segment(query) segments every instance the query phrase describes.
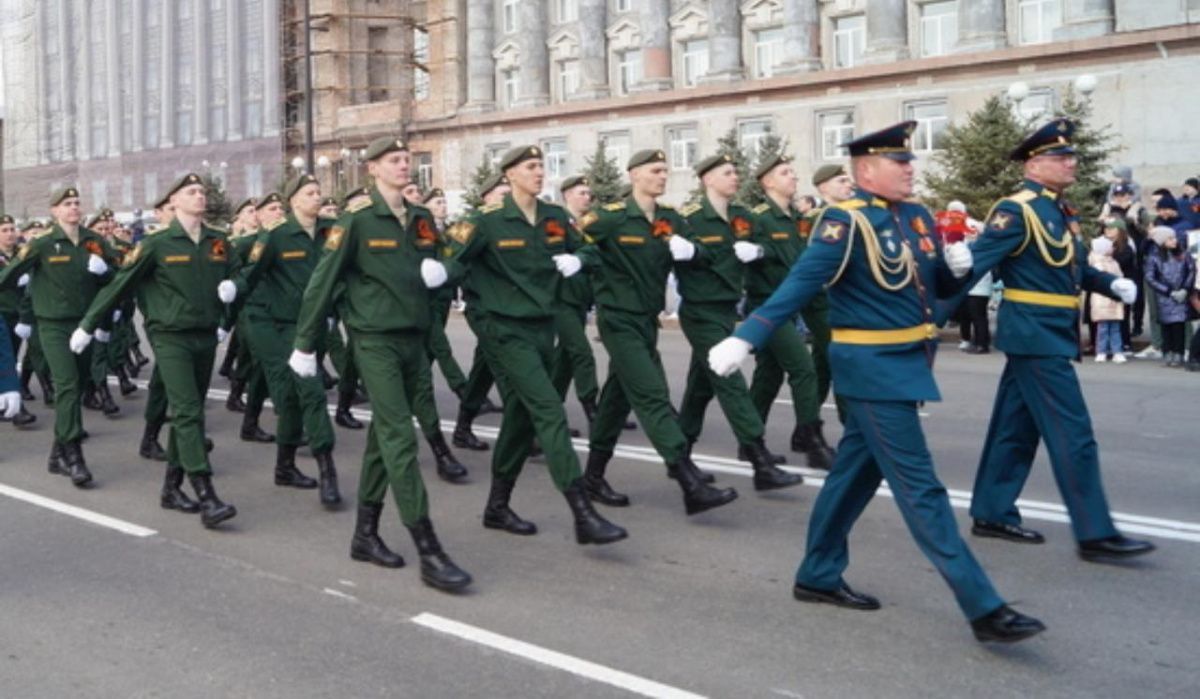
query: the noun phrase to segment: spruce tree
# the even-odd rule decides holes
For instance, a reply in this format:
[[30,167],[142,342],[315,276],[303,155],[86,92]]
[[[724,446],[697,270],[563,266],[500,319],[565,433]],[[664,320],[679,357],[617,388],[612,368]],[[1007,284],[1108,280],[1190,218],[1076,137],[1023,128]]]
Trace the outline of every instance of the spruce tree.
[[1009,160],[1009,153],[1024,137],[1027,130],[1001,95],[994,95],[977,110],[969,114],[964,124],[949,124],[944,135],[942,148],[932,158],[933,168],[924,174],[924,185],[932,195],[925,200],[932,208],[943,209],[950,200],[963,201],[972,217],[983,218],[996,201],[1013,193],[1022,179],[1021,164]]
[[483,202],[480,190],[485,180],[494,175],[496,170],[486,153],[481,158],[480,164],[471,175],[471,182],[464,196],[464,201],[467,208],[464,214],[481,206]]
[[232,206],[228,200],[222,179],[211,173],[200,176],[205,189],[207,201],[204,218],[209,223],[220,226],[228,225],[232,216]]
[[590,187],[597,204],[607,204],[619,199],[623,183],[619,167],[615,160],[607,155],[604,140],[599,138],[594,154],[585,160],[586,164],[583,174],[588,178]]
[[1090,122],[1094,110],[1088,99],[1077,94],[1069,85],[1062,98],[1061,113],[1076,123],[1076,130],[1072,139],[1077,156],[1076,182],[1066,190],[1065,195],[1068,201],[1079,210],[1080,220],[1086,224],[1096,220],[1103,205],[1108,186],[1105,174],[1109,158],[1119,150],[1109,123],[1095,128]]

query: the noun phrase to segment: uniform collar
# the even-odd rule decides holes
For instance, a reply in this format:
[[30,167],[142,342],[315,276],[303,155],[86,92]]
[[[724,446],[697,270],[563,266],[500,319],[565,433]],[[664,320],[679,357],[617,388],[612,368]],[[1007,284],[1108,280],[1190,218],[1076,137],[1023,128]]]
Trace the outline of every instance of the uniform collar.
[[[726,219],[721,217],[712,204],[706,193],[701,198],[700,202],[704,216],[711,220],[726,222]],[[735,205],[731,199],[727,204],[726,213],[730,222],[733,218]]]
[[[377,188],[372,188],[370,191],[373,212],[378,216],[396,218],[395,213],[388,203],[383,199],[381,194]],[[403,204],[404,219],[399,221],[402,226],[406,227],[412,220],[414,213],[412,204],[406,201]],[[318,217],[318,224],[321,218]]]
[[[56,222],[52,226],[51,232],[49,235],[52,239],[69,241],[70,240],[64,229]],[[80,225],[78,231],[78,237],[80,242],[86,239],[99,238],[98,234],[85,227]]]
[[778,217],[785,217],[793,221],[801,216],[794,206],[790,205],[785,209],[781,208],[775,200],[769,195],[765,197],[765,202],[768,206],[772,214]]
[[875,206],[881,208],[888,208],[892,205],[888,200],[869,191],[859,187],[855,187],[853,195],[849,201],[858,200],[869,206]]
[[1052,200],[1057,201],[1059,197],[1059,193],[1051,188],[1029,179],[1024,179],[1023,184],[1024,188]]
[[[190,243],[191,239],[177,217],[172,219],[171,223],[167,229],[163,234],[173,237],[187,239]],[[198,240],[202,240],[211,237],[216,237],[215,231],[208,226],[202,219],[200,225],[200,232]]]
[[[516,203],[511,192],[505,195],[503,202],[503,214],[506,219],[514,219],[529,223],[524,213]],[[539,224],[547,217],[548,209],[545,203],[539,198],[535,196],[535,213],[534,220],[531,225],[535,227]]]

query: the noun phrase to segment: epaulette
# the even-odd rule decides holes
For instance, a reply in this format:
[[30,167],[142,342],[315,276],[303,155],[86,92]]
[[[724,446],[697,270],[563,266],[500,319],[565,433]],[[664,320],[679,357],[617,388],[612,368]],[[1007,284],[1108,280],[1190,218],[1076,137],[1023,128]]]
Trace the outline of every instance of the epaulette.
[[751,209],[752,213],[757,215],[761,215],[766,213],[770,210],[770,206],[766,203],[763,203],[756,206]]
[[699,212],[704,207],[699,203],[691,203],[680,208],[679,212],[682,216],[687,217]]
[[674,206],[670,204],[660,202],[656,202],[655,206],[659,209],[671,210],[675,210]]
[[1028,189],[1023,189],[1009,198],[1021,203],[1028,203],[1034,201],[1038,196],[1038,194]]
[[170,226],[158,224],[152,224],[144,230],[144,236],[154,235],[163,231],[167,229]]
[[284,224],[287,220],[287,217],[281,217],[263,226],[263,230],[272,231]]
[[229,228],[215,224],[206,223],[205,225],[212,230],[223,234],[227,236],[229,235]]
[[491,213],[499,210],[503,208],[503,202],[481,206],[479,210],[480,213],[483,214]]
[[602,207],[605,211],[608,211],[612,212],[624,210],[626,207],[626,201],[619,201],[607,204]]
[[850,199],[845,201],[834,204],[829,208],[837,208],[848,211],[864,208],[869,204],[861,199]]
[[349,213],[355,213],[373,205],[373,201],[369,198],[363,198],[347,207],[346,212]]

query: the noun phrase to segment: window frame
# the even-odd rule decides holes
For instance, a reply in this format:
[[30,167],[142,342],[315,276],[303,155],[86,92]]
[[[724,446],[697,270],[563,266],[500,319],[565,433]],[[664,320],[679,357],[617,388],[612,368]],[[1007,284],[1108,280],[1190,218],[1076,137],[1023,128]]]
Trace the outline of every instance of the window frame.
[[[942,149],[937,143],[939,137],[950,124],[949,105],[946,99],[935,98],[931,99],[916,100],[903,104],[904,119],[916,121],[917,125],[912,138],[912,151],[918,153],[931,153]],[[916,114],[916,110],[936,106],[942,107],[942,115],[935,117],[921,117]],[[940,127],[934,123],[938,121],[942,122]]]
[[[843,147],[836,145],[838,143],[843,143],[853,138],[857,128],[857,116],[854,107],[824,109],[815,114],[814,124],[816,129],[815,150],[814,156],[817,160],[825,162],[841,160],[848,156]],[[850,124],[838,124],[828,128],[823,122],[824,118],[836,116],[834,115],[848,115],[850,119]],[[832,142],[833,148],[832,153],[826,151],[826,134],[834,130],[838,131],[838,137]]]
[[541,140],[540,145],[542,153],[546,179],[553,181],[558,181],[568,176],[570,167],[570,149],[566,137],[555,137]]
[[[960,0],[932,0],[920,4],[918,10],[918,36],[917,46],[921,57],[932,57],[949,55],[957,41],[960,10]],[[925,15],[926,11],[932,6],[953,5],[953,11],[936,15]],[[927,51],[927,38],[931,36],[936,36],[938,45],[936,52]],[[931,35],[928,29],[929,24],[937,26],[937,32]],[[943,32],[944,24],[949,24],[949,32]]]
[[[698,161],[700,132],[698,123],[693,122],[670,125],[665,130],[669,169],[676,172],[691,171]],[[689,130],[693,135],[693,139],[682,139],[678,141],[672,136]],[[676,148],[677,142],[684,149],[678,154]],[[683,155],[682,162],[677,161],[677,155]]]
[[[866,46],[866,14],[850,14],[833,18],[832,23],[833,30],[832,39],[832,65],[834,69],[845,68],[852,68],[860,65]],[[849,53],[844,65],[841,61],[839,48],[848,36],[850,40]],[[838,24],[852,20],[857,20],[857,26],[843,29]],[[858,52],[854,52],[856,42],[858,46]],[[857,41],[854,39],[857,34]]]
[[[1016,22],[1017,44],[1022,46],[1048,43],[1054,40],[1053,35],[1055,30],[1063,24],[1063,9],[1061,0],[1016,0]],[[1037,18],[1036,37],[1027,40],[1026,9],[1035,9]],[[1050,20],[1051,24],[1047,25],[1047,20],[1052,15],[1057,15]]]

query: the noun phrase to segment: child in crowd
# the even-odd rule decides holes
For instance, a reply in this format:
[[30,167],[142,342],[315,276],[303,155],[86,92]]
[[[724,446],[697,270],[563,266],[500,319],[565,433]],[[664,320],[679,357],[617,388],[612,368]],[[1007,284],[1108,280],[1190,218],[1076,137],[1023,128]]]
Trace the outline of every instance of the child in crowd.
[[1147,285],[1154,290],[1157,304],[1158,318],[1162,331],[1165,365],[1169,367],[1183,366],[1185,329],[1189,308],[1188,298],[1196,281],[1196,263],[1186,252],[1186,235],[1166,226],[1157,226],[1149,232],[1158,250],[1148,260],[1145,274]]
[[[1124,278],[1135,280],[1141,286],[1142,276],[1138,263],[1135,247],[1131,242],[1126,221],[1122,218],[1110,218],[1104,222],[1103,231],[1103,236],[1113,243],[1112,256],[1119,266],[1121,274]],[[1131,352],[1131,323],[1134,313],[1134,307],[1126,303],[1124,317],[1121,323],[1122,352]]]
[[[1123,363],[1127,361],[1123,351],[1121,328],[1121,322],[1126,317],[1125,306],[1119,301],[1094,292],[1090,297],[1091,320],[1096,324],[1095,360],[1098,364],[1107,361],[1110,355],[1113,363]],[[1092,240],[1091,246],[1092,250],[1087,263],[1092,267],[1104,272],[1120,277],[1124,276],[1119,264],[1113,257],[1114,244],[1106,237],[1099,237]]]

